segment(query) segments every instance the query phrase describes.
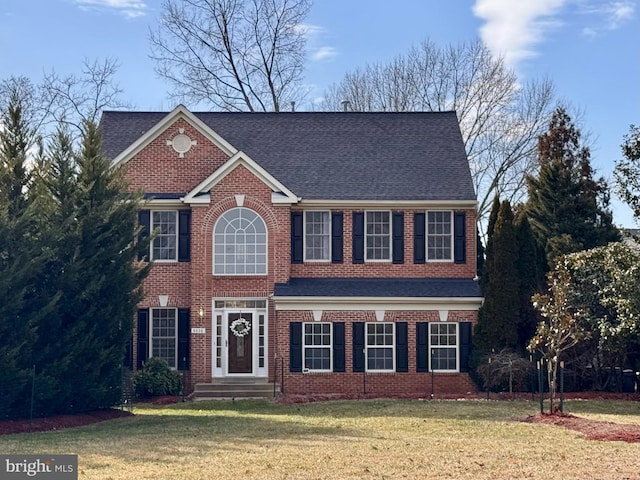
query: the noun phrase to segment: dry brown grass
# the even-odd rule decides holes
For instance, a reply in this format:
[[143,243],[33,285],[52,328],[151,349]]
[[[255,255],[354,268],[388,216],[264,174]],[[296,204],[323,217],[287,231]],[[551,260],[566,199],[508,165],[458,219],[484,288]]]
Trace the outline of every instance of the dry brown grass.
[[[137,415],[76,429],[0,437],[0,450],[4,453],[74,453],[79,455],[79,479],[182,479],[186,480],[207,479],[442,479],[640,479],[640,449],[637,443],[587,441],[576,432],[552,425],[534,424],[518,421],[536,413],[536,403],[523,402],[374,400],[331,402],[294,405],[280,405],[257,401],[183,403],[169,406],[140,406],[134,411]],[[576,415],[622,423],[640,423],[640,402],[597,401],[567,402],[567,410]]]

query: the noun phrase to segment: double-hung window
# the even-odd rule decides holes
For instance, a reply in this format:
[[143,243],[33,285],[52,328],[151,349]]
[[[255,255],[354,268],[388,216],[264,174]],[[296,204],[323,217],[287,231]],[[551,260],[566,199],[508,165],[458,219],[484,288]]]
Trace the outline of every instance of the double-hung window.
[[177,309],[173,308],[156,308],[152,310],[151,340],[150,344],[151,348],[151,356],[163,358],[171,368],[176,368],[177,364]]
[[430,367],[430,371],[449,371],[454,372],[458,371],[458,352],[459,348],[458,335],[458,324],[445,322],[430,322],[429,327]]
[[365,347],[366,365],[366,371],[395,371],[395,334],[394,323],[384,322],[366,323]]
[[178,228],[177,223],[177,211],[151,211],[151,230],[157,232],[151,243],[151,259],[155,261],[177,261]]
[[327,261],[331,260],[331,231],[330,227],[331,223],[331,218],[330,211],[304,211],[304,261]]
[[310,371],[332,371],[332,323],[327,323],[313,322],[313,323],[303,323],[303,361],[304,368]]
[[389,211],[367,211],[365,217],[365,249],[367,261],[384,261],[391,260],[391,215]]
[[452,211],[427,211],[427,260],[432,261],[451,261],[453,258],[453,234]]

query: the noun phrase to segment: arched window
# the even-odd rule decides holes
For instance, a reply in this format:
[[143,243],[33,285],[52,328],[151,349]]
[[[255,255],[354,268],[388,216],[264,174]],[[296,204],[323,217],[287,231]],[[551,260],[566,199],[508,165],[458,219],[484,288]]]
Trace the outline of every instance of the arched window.
[[217,275],[263,275],[267,273],[267,235],[266,226],[262,218],[255,212],[247,208],[239,207],[227,211],[217,221],[214,228],[214,266],[213,273]]

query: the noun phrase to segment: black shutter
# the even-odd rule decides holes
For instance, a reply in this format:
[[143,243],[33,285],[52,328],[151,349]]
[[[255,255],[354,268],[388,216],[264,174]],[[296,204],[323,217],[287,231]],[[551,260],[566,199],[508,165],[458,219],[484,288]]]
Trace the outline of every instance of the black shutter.
[[303,212],[291,212],[291,263],[298,264],[303,263]]
[[332,263],[343,263],[343,212],[332,212],[331,217],[332,226],[331,241]]
[[396,322],[396,372],[408,372],[408,326],[407,322]]
[[404,217],[403,212],[393,212],[392,237],[392,259],[394,264],[400,264],[404,263]]
[[418,322],[416,325],[416,372],[428,372],[428,322]]
[[353,212],[352,217],[352,236],[353,234],[352,243],[353,256],[352,263],[355,264],[359,264],[364,263],[364,212]]
[[190,310],[185,308],[180,308],[178,311],[178,346],[177,350],[178,360],[178,370],[189,370],[190,362],[189,342],[190,328]]
[[466,259],[466,249],[465,214],[464,212],[456,212],[454,215],[454,263],[465,263]]
[[291,322],[289,327],[290,333],[290,372],[302,372],[302,322]]
[[138,223],[141,228],[138,235],[138,241],[139,245],[138,252],[138,260],[144,260],[149,261],[150,257],[150,253],[149,251],[150,245],[146,244],[145,246],[145,240],[150,234],[150,210],[140,210],[138,213]]
[[354,372],[365,372],[365,356],[364,352],[365,344],[365,324],[362,322],[355,322],[352,324],[353,332],[353,363],[352,367]]
[[345,322],[335,322],[333,325],[333,372],[345,372]]
[[148,349],[149,341],[149,309],[138,309],[137,334],[137,369],[142,369],[148,357],[149,347]]
[[125,348],[125,353],[123,361],[123,366],[129,369],[133,369],[133,337],[130,337],[126,343]]
[[191,210],[178,210],[178,262],[186,262],[190,261],[190,247],[191,225]]
[[471,342],[472,322],[460,322],[459,325],[460,356],[460,372],[469,372],[470,357],[471,351]]
[[425,249],[426,245],[425,226],[426,217],[425,213],[414,213],[414,264],[423,264],[426,260]]

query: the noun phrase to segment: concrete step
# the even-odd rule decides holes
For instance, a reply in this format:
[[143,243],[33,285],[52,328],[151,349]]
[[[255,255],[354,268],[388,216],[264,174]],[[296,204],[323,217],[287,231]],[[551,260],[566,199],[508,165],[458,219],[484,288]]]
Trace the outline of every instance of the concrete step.
[[[194,391],[190,396],[195,400],[202,399],[225,398],[273,398],[274,394],[274,384],[266,381],[251,379],[255,381],[251,382],[244,379],[238,382],[231,383],[230,379],[226,379],[220,384],[216,379],[216,383],[204,383],[196,384]],[[276,395],[280,392],[279,386],[276,385],[275,390]]]

